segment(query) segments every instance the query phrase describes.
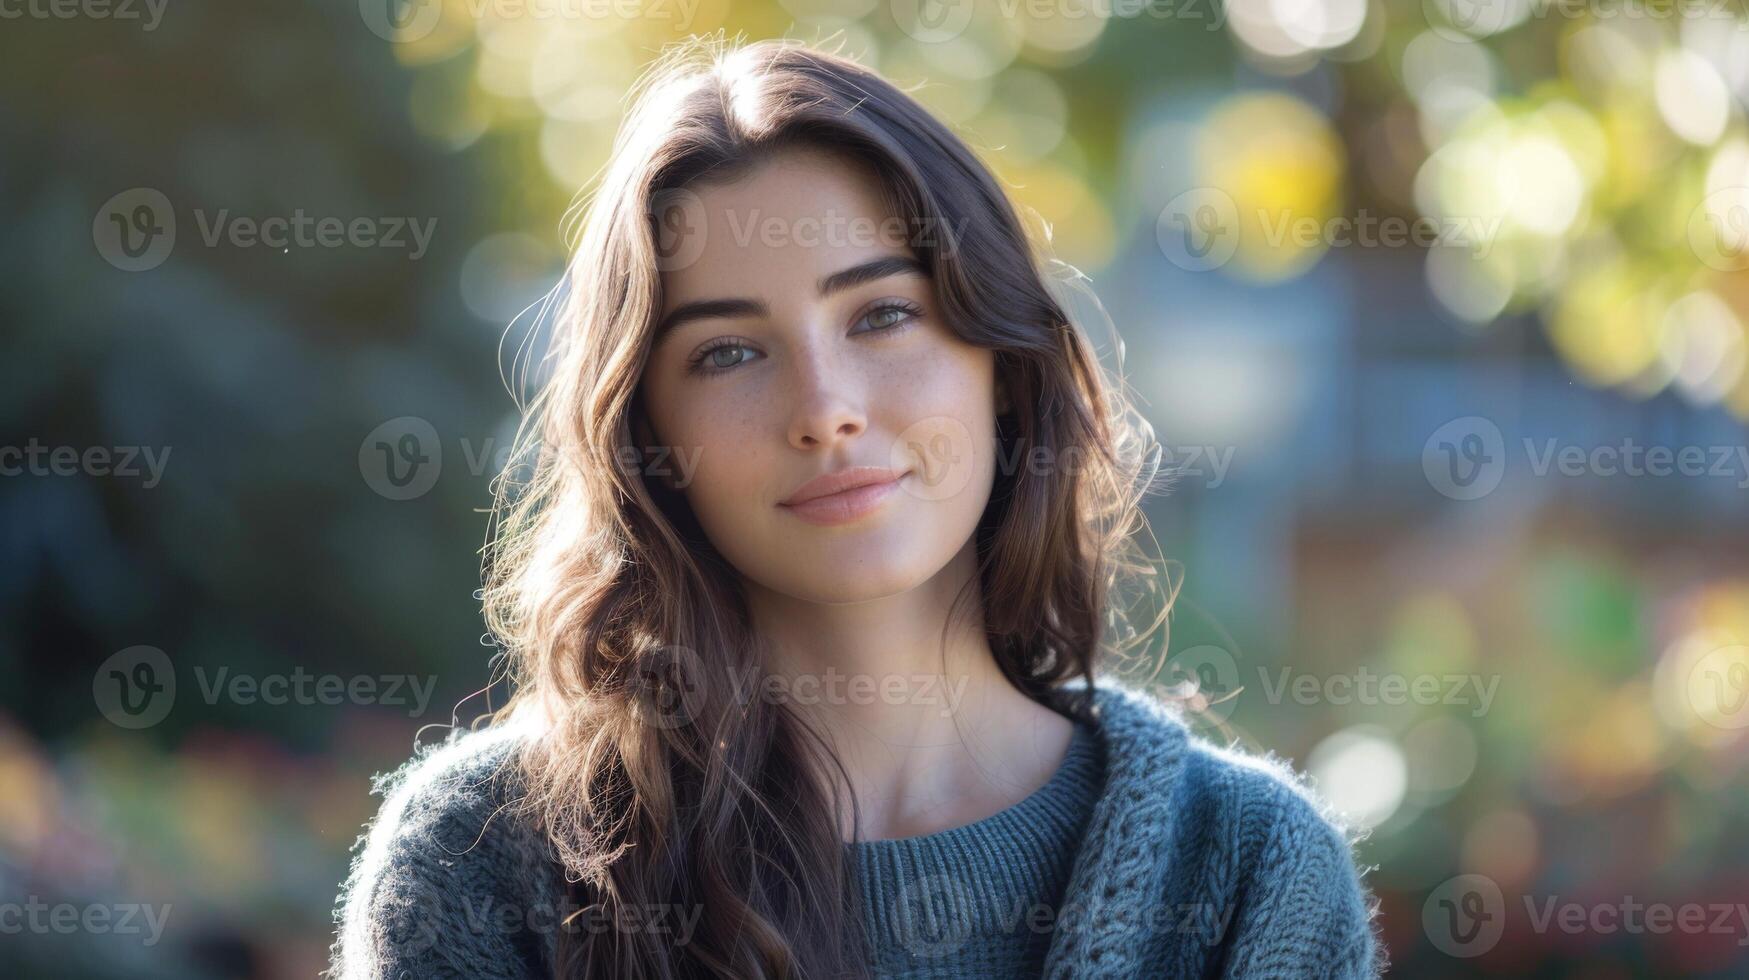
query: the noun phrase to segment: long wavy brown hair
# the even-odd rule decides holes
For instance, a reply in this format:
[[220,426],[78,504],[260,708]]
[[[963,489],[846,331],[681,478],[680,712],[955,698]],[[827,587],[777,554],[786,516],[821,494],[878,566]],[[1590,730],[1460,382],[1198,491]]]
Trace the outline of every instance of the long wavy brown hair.
[[[514,692],[498,718],[540,716],[541,735],[524,740],[515,761],[521,795],[514,811],[542,832],[571,883],[572,900],[601,916],[641,907],[699,911],[691,941],[640,929],[561,930],[555,974],[562,977],[835,977],[863,975],[867,957],[841,817],[857,812],[827,773],[844,771],[822,734],[779,700],[744,695],[761,662],[738,580],[669,482],[651,475],[639,386],[661,301],[667,201],[695,182],[733,180],[780,147],[808,144],[871,165],[896,217],[937,231],[912,247],[932,271],[946,323],[965,342],[993,350],[1013,407],[996,420],[1002,460],[1054,459],[1074,465],[1001,467],[975,538],[981,606],[963,589],[954,610],[980,616],[1000,670],[1020,691],[1040,700],[1077,677],[1093,683],[1096,663],[1140,645],[1165,619],[1176,589],[1136,545],[1141,498],[1158,487],[1158,444],[1064,306],[1079,274],[1046,276],[1045,242],[1034,247],[1002,187],[964,142],[905,92],[852,60],[797,42],[725,43],[719,36],[665,50],[636,87],[610,159],[570,217],[574,257],[543,318],[550,324],[510,468],[499,479],[485,554],[484,610]],[[1131,607],[1153,595],[1151,624],[1136,630]],[[1124,580],[1142,584],[1133,604],[1119,599]]]

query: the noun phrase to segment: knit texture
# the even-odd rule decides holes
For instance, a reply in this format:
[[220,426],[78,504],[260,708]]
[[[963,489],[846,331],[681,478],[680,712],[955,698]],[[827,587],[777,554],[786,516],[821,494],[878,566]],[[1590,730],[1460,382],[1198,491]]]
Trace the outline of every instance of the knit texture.
[[1076,721],[1066,754],[1047,782],[1013,805],[972,823],[926,835],[848,844],[856,868],[866,932],[876,973],[883,977],[1038,977],[1051,943],[1052,913],[1060,901],[1103,782],[1102,750],[1097,732],[1086,721]]
[[[1101,676],[1091,689],[1073,684],[1050,695],[1058,711],[1091,724],[1103,748],[1104,777],[1061,897],[1040,976],[1049,977],[1377,978],[1386,964],[1373,901],[1351,853],[1357,839],[1282,760],[1214,744],[1191,732],[1177,711],[1148,694]],[[539,838],[500,810],[514,794],[514,779],[494,778],[520,734],[511,728],[454,733],[376,783],[385,803],[360,843],[335,912],[338,931],[328,975],[340,978],[521,978],[550,976],[557,921],[572,909],[563,903],[561,874]],[[685,916],[655,911],[640,927],[665,930],[679,946],[691,935]]]

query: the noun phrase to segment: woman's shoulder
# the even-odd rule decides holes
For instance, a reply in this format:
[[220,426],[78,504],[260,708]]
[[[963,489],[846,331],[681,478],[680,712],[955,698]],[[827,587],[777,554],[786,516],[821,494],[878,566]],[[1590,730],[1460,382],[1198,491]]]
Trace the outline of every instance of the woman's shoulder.
[[[1364,884],[1368,869],[1356,856],[1366,831],[1332,807],[1303,772],[1273,752],[1249,749],[1198,732],[1189,716],[1173,702],[1152,692],[1113,682],[1101,682],[1094,697],[1107,750],[1108,792],[1130,794],[1129,811],[1148,815],[1130,826],[1153,825],[1139,833],[1157,834],[1162,867],[1177,894],[1190,895],[1236,944],[1232,955],[1239,961],[1253,955],[1273,957],[1292,946],[1284,938],[1310,943],[1309,949],[1321,949],[1318,968],[1339,976],[1372,977],[1384,965],[1377,933],[1377,904]],[[1292,964],[1266,960],[1253,963],[1263,973]],[[1272,937],[1266,942],[1256,940],[1260,931]]]
[[1102,678],[1096,689],[1099,725],[1109,752],[1124,756],[1114,760],[1116,768],[1133,778],[1147,776],[1154,792],[1172,797],[1179,807],[1219,807],[1248,833],[1266,836],[1284,829],[1296,832],[1322,827],[1352,845],[1364,836],[1322,797],[1310,780],[1289,761],[1268,750],[1252,750],[1198,731],[1192,718],[1178,704],[1148,690]]
[[328,975],[335,978],[451,975],[521,977],[550,953],[551,925],[563,884],[538,835],[512,811],[518,797],[515,753],[525,733],[510,725],[475,730],[453,729],[445,739],[419,747],[405,764],[375,779],[372,792],[383,799],[376,814],[354,846],[351,869],[337,901],[334,916],[337,928]]

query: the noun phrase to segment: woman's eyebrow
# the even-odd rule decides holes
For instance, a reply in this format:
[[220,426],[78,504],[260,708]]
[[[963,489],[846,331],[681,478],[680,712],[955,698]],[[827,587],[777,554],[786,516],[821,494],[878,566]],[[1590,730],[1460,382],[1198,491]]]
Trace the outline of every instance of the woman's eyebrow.
[[[823,298],[860,285],[897,275],[912,275],[927,279],[932,278],[928,267],[916,258],[909,256],[891,255],[874,259],[824,276],[817,283],[817,292]],[[687,322],[702,319],[769,315],[769,307],[761,300],[749,298],[725,298],[687,302],[677,307],[661,320],[656,330],[654,342],[659,344],[670,332]]]
[[930,278],[930,272],[927,266],[912,256],[891,255],[875,259],[825,276],[817,284],[817,292],[822,297],[866,283],[896,275],[914,275],[926,279]]
[[683,304],[671,312],[659,323],[654,336],[654,344],[660,344],[669,334],[682,325],[693,320],[747,316],[768,316],[769,310],[764,301],[742,298],[693,301]]

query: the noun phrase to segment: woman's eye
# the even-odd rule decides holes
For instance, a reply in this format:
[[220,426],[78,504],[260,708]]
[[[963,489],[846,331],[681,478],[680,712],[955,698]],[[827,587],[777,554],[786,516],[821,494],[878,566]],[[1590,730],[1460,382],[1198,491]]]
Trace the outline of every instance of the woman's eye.
[[731,367],[738,363],[744,358],[746,349],[735,344],[714,349],[710,354],[711,367],[724,368]]
[[[715,344],[693,355],[687,363],[688,374],[709,375],[730,371],[755,358],[756,353],[750,343],[739,338],[724,338]],[[858,325],[867,325],[867,329],[857,333],[881,333],[898,332],[923,315],[922,308],[912,303],[889,301],[876,306],[862,317]]]
[[696,355],[689,366],[694,372],[707,374],[731,369],[748,360],[751,350],[746,344],[735,341],[726,341],[718,345],[707,349]]
[[877,307],[869,312],[864,319],[873,330],[884,330],[899,326],[911,319],[921,315],[921,310],[908,304],[888,303]]

